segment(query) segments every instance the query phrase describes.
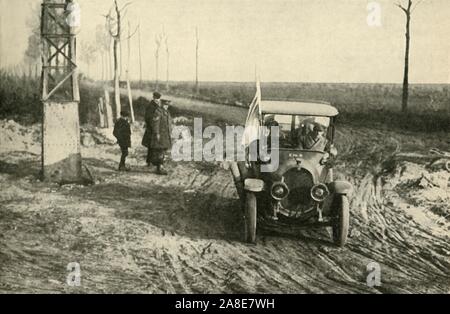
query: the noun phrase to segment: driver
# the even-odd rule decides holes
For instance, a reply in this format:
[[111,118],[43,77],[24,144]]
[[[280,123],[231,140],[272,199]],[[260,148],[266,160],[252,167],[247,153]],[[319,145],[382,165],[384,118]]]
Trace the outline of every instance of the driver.
[[315,125],[314,123],[313,129],[310,131],[305,135],[301,135],[299,139],[299,144],[302,148],[302,149],[318,151],[324,151],[326,146],[327,142],[325,135],[325,127],[320,124],[316,123]]
[[276,120],[274,115],[267,115],[264,119],[264,126],[268,127],[269,129],[272,126],[279,126],[279,124]]

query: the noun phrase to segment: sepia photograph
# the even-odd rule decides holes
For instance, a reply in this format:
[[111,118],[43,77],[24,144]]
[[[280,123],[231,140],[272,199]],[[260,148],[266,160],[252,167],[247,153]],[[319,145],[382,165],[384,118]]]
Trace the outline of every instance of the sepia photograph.
[[167,308],[182,311],[275,310],[283,304],[276,296],[323,294],[450,294],[450,0],[0,0],[0,294],[123,294],[172,295]]

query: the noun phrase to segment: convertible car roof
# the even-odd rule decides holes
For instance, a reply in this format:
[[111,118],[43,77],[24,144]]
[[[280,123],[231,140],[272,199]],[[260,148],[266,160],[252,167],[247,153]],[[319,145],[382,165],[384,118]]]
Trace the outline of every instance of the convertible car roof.
[[325,103],[314,102],[280,101],[266,101],[262,100],[261,105],[260,104],[262,113],[281,114],[308,115],[314,116],[318,116],[333,117],[338,115],[339,113],[337,109],[329,104]]

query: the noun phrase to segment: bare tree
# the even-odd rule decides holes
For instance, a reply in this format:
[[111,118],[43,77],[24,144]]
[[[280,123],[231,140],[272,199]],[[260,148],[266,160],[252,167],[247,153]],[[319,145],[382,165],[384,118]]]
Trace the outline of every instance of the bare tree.
[[95,61],[96,57],[95,55],[96,51],[96,47],[91,43],[83,42],[81,46],[82,53],[81,55],[81,59],[87,66],[87,76],[90,76],[90,65]]
[[109,41],[108,50],[108,68],[109,74],[108,79],[113,79],[113,47],[114,39],[111,37]]
[[32,68],[34,64],[34,76],[37,77],[39,72],[38,67],[40,60],[41,55],[40,52],[40,46],[41,42],[40,33],[40,5],[38,4],[32,7],[33,12],[30,18],[26,20],[26,24],[31,30],[31,34],[28,39],[28,45],[26,51],[25,50],[24,63],[29,67],[29,75],[31,78],[33,70]]
[[199,43],[200,41],[199,36],[198,27],[196,27],[196,73],[195,90],[196,94],[199,94]]
[[27,65],[28,65],[29,69],[29,75],[31,78],[33,70],[32,69],[33,65],[35,66],[34,72],[34,76],[37,77],[38,69],[37,70],[38,63],[40,59],[40,36],[35,34],[34,32],[33,32],[28,39],[28,46],[25,52],[25,56],[24,60]]
[[123,69],[123,55],[122,40],[120,40],[119,43],[119,66],[120,64],[119,71],[119,82],[122,81]]
[[96,37],[97,51],[100,56],[102,63],[101,62],[102,72],[101,78],[103,82],[104,81],[108,78],[108,56],[107,56],[110,44],[110,39],[108,34],[107,31],[103,25],[97,25],[96,30]]
[[139,87],[142,88],[142,63],[141,46],[141,31],[140,24],[139,22],[138,29],[138,36],[139,54],[139,68],[140,72],[139,83]]
[[[127,13],[126,8],[132,3],[129,2],[119,9],[118,0],[114,0],[114,6],[106,16],[107,24],[109,33],[113,41],[114,69],[114,88],[116,111],[116,117],[119,118],[121,110],[120,93],[120,78],[122,74],[121,68],[122,66],[122,46],[121,44],[122,34],[124,30],[122,23]],[[130,109],[132,116],[133,121],[134,119],[134,114],[132,101],[131,94],[131,89],[129,81],[129,77],[128,73],[129,69],[129,61],[128,61],[127,78],[127,84],[128,92],[130,100]],[[128,42],[128,59],[130,54],[130,46],[129,39],[136,33],[137,29],[133,34],[130,34],[130,30],[128,30],[128,36],[126,39]],[[118,50],[120,50],[120,62],[119,59]]]
[[411,18],[412,14],[415,9],[423,0],[418,0],[413,8],[413,0],[407,0],[407,5],[405,6],[400,3],[395,4],[406,14],[406,31],[405,35],[406,39],[405,58],[404,71],[403,87],[402,100],[402,111],[405,112],[408,110],[409,86],[409,58],[410,54],[411,22]]
[[127,90],[128,94],[130,111],[131,117],[131,122],[134,123],[135,121],[134,109],[133,104],[133,100],[131,90],[130,79],[129,72],[130,68],[130,64],[131,48],[130,41],[138,29],[137,27],[135,31],[132,35],[131,32],[131,25],[129,21],[128,23],[128,27],[127,48],[127,65],[126,74]]
[[122,31],[121,27],[122,19],[122,12],[128,4],[121,9],[119,7],[117,0],[114,0],[114,9],[110,11],[106,17],[108,29],[110,35],[113,39],[113,45],[114,67],[114,92],[115,96],[116,116],[118,118],[120,117],[121,107],[120,97],[119,66],[119,60],[118,51],[121,39]]
[[158,90],[159,88],[159,60],[161,45],[163,41],[164,37],[164,35],[163,34],[159,34],[155,36],[155,42],[156,46],[155,55],[155,67],[156,65],[155,72],[155,89]]
[[165,38],[166,54],[166,91],[169,91],[169,83],[170,59],[170,54],[168,38],[167,34]]

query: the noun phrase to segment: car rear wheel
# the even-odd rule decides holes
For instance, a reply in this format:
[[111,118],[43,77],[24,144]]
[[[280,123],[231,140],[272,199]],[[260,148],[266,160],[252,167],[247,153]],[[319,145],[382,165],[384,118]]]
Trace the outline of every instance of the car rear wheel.
[[336,219],[333,225],[333,241],[336,245],[340,247],[344,247],[347,241],[349,229],[349,201],[346,195],[337,195],[334,204],[334,211],[336,215]]
[[257,216],[257,202],[256,195],[251,192],[246,192],[245,209],[245,214],[244,219],[245,227],[244,238],[245,242],[255,244],[256,242],[256,238]]

